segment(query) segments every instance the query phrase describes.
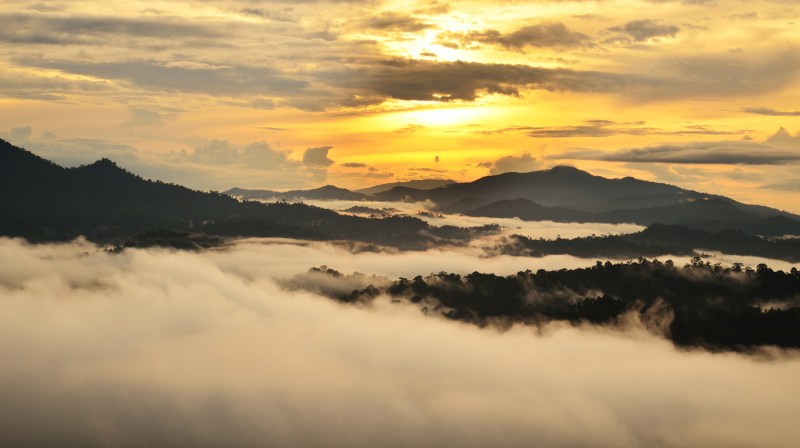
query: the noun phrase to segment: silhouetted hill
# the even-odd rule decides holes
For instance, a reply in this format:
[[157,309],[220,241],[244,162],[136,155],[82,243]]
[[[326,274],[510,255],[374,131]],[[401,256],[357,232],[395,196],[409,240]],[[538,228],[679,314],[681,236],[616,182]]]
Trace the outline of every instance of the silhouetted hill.
[[322,239],[346,239],[405,247],[421,247],[436,238],[470,238],[470,230],[431,227],[418,218],[396,217],[376,219],[342,215],[329,210],[302,204],[241,202],[225,194],[195,191],[181,186],[143,179],[119,167],[107,159],[76,168],[64,168],[0,140],[0,218],[0,235],[23,237],[33,241],[67,240],[82,235],[95,241],[108,242],[160,228],[173,232],[197,232],[226,236],[274,236]]
[[561,166],[547,170],[524,173],[508,173],[485,177],[469,183],[456,183],[425,191],[407,187],[397,187],[374,195],[377,199],[387,201],[418,201],[430,200],[438,204],[441,212],[491,217],[519,217],[526,220],[549,220],[565,222],[637,223],[645,226],[656,223],[676,224],[709,230],[738,230],[753,234],[770,235],[800,234],[800,216],[767,207],[743,204],[722,196],[700,193],[665,184],[639,180],[631,177],[612,179],[592,175],[572,167]]
[[421,190],[428,190],[444,186],[450,184],[455,183],[455,181],[446,179],[426,179],[422,180],[415,180],[403,182],[397,182],[381,184],[354,191],[367,195],[372,195],[390,190],[396,187],[406,187]]
[[516,199],[512,200],[501,200],[463,213],[469,216],[483,216],[509,218],[518,218],[532,221],[547,220],[561,222],[585,222],[591,220],[591,214],[561,207],[546,207],[526,199]]
[[539,256],[563,254],[586,258],[606,258],[617,259],[687,255],[698,255],[698,251],[716,251],[731,255],[749,255],[795,262],[800,262],[800,239],[795,238],[783,239],[765,238],[733,230],[706,231],[684,226],[654,224],[640,232],[618,235],[580,237],[572,239],[534,239],[519,235],[515,235],[499,248],[500,252],[508,255]]
[[319,188],[306,190],[292,190],[284,192],[280,192],[269,190],[252,190],[237,188],[233,188],[222,193],[246,199],[274,199],[297,200],[307,199],[308,200],[355,200],[357,201],[367,199],[366,195],[330,185],[327,185]]
[[446,206],[437,208],[437,210],[444,213],[457,214],[465,213],[471,210],[487,205],[488,201],[479,197],[468,196]]
[[398,186],[392,188],[389,190],[378,193],[372,195],[373,198],[380,201],[396,202],[400,201],[413,202],[423,201],[429,199],[430,191],[422,190],[404,186]]
[[526,173],[507,173],[484,177],[470,183],[457,183],[426,191],[418,190],[407,190],[400,192],[389,191],[387,196],[393,200],[401,199],[397,193],[416,201],[429,199],[441,206],[446,206],[467,197],[479,197],[491,202],[510,199],[525,199],[546,206],[561,206],[582,210],[587,207],[606,202],[622,197],[645,197],[663,193],[678,193],[685,191],[674,186],[638,180],[633,178],[611,179],[595,176],[572,167],[560,166],[551,169]]
[[800,221],[789,218],[777,211],[770,217],[758,217],[764,215],[760,211],[755,214],[746,206],[722,197],[715,196],[667,205],[646,208],[635,210],[629,209],[611,211],[594,215],[594,219],[598,222],[620,223],[627,222],[649,225],[656,223],[682,225],[705,230],[737,230],[753,234],[776,236],[789,234],[800,235]]

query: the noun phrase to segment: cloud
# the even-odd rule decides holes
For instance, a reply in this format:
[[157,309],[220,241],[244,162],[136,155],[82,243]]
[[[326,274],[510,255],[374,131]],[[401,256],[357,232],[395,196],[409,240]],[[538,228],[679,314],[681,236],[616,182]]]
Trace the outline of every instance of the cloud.
[[434,26],[422,21],[415,17],[401,13],[395,12],[384,12],[374,16],[363,22],[364,27],[378,30],[389,31],[417,32]]
[[800,148],[800,132],[793,136],[784,128],[782,126],[778,131],[767,139],[766,142],[772,144],[780,146],[793,146],[796,148]]
[[280,22],[296,22],[299,20],[295,14],[293,8],[287,7],[270,9],[251,7],[239,9],[239,12],[245,15],[257,17]]
[[628,22],[624,25],[608,28],[609,31],[620,33],[630,37],[637,42],[642,42],[661,37],[673,37],[681,30],[677,25],[661,24],[658,20],[648,19],[641,19]]
[[10,137],[14,140],[20,141],[24,141],[30,138],[32,134],[32,126],[27,126],[23,127],[12,128],[10,131]]
[[121,62],[98,62],[55,60],[46,61],[18,60],[22,64],[55,69],[67,72],[105,79],[123,80],[144,88],[165,92],[180,92],[235,96],[246,94],[265,94],[276,93],[289,94],[301,92],[309,86],[309,82],[292,78],[271,67],[243,66],[215,66],[199,64],[178,65],[146,60],[132,60]]
[[783,111],[767,108],[760,107],[758,108],[744,108],[743,111],[748,113],[760,115],[773,116],[800,116],[800,111]]
[[299,163],[288,159],[288,152],[275,149],[267,142],[255,142],[242,147],[232,145],[229,141],[215,139],[189,152],[184,151],[174,152],[168,155],[168,160],[175,163],[188,162],[213,165],[238,165],[267,170],[274,171],[299,168]]
[[692,164],[772,165],[794,164],[800,162],[800,151],[783,148],[773,144],[744,141],[720,141],[716,142],[697,142],[666,144],[637,148],[624,149],[615,151],[581,150],[574,150],[548,156],[551,159],[596,160],[620,162]]
[[3,445],[164,446],[186,443],[201,446],[315,446],[341,443],[350,446],[656,446],[791,446],[800,436],[795,420],[800,364],[795,354],[777,355],[774,361],[756,360],[743,355],[680,351],[636,327],[618,331],[551,325],[538,332],[520,325],[502,333],[424,316],[416,309],[380,300],[370,309],[345,306],[307,292],[288,292],[277,285],[269,265],[287,264],[276,248],[255,243],[201,254],[143,249],[112,256],[85,242],[53,246],[31,246],[0,239],[0,337],[3,361],[0,365],[0,441]]
[[439,35],[439,41],[443,43],[456,43],[456,46],[468,46],[476,42],[483,44],[497,45],[509,49],[521,51],[526,47],[552,47],[559,48],[592,46],[592,40],[588,35],[570,30],[562,23],[550,21],[526,26],[507,34],[503,34],[496,30],[476,31],[461,33],[446,32]]
[[[571,70],[519,64],[393,59],[398,54],[420,54],[429,50],[424,45],[409,52],[396,52],[386,45],[386,32],[422,30],[440,23],[437,15],[452,7],[462,13],[461,4],[434,4],[428,11],[422,3],[409,6],[408,12],[383,10],[384,2],[360,1],[232,2],[222,6],[209,2],[189,2],[203,8],[181,8],[189,3],[173,1],[158,4],[158,8],[127,9],[114,16],[70,11],[29,11],[0,14],[0,40],[7,43],[6,65],[0,80],[5,97],[61,101],[72,100],[82,104],[95,92],[127,107],[151,110],[153,105],[170,97],[189,105],[186,109],[206,107],[209,97],[218,103],[266,110],[285,107],[313,111],[361,108],[389,101],[472,101],[486,94],[517,95],[533,89],[567,92],[622,94],[629,101],[671,100],[690,97],[746,95],[775,90],[792,83],[799,68],[794,50],[758,52],[752,56],[706,53],[698,57],[678,57],[668,54],[618,59],[616,54],[596,55],[602,62],[591,66],[617,67],[618,73],[585,70],[578,60]],[[504,33],[493,29],[441,35],[457,46],[477,44],[516,50],[531,48],[573,49],[592,46],[592,38],[555,20],[529,23]],[[633,41],[653,39],[677,33],[676,26],[644,18],[613,27],[615,33]],[[87,47],[99,50],[86,58]],[[557,60],[560,67],[571,61]]]
[[741,134],[745,131],[724,131],[716,130],[700,125],[685,126],[683,129],[669,130],[644,126],[645,122],[637,122],[619,123],[609,120],[586,120],[583,125],[547,127],[518,126],[486,131],[475,131],[482,134],[500,134],[508,132],[518,132],[534,138],[562,138],[585,137],[608,137],[618,135],[634,135],[638,136],[653,135],[728,135]]
[[120,164],[128,166],[139,162],[139,155],[136,148],[128,144],[104,139],[75,137],[69,138],[58,138],[52,132],[46,131],[39,136],[35,135],[31,126],[27,126],[12,129],[8,133],[0,131],[0,138],[4,138],[13,144],[27,149],[40,156],[65,166],[75,166],[91,163],[101,158],[108,158]]
[[322,147],[309,148],[304,151],[303,158],[303,164],[310,167],[328,167],[336,163],[327,156],[332,146],[324,146]]
[[472,63],[463,61],[447,62],[401,59],[394,59],[364,68],[358,75],[337,81],[340,86],[363,91],[361,95],[373,103],[389,99],[448,102],[457,100],[473,101],[482,94],[519,95],[522,88],[543,89],[555,91],[600,92],[623,91],[626,86],[650,84],[654,81],[641,77],[599,72],[582,72],[565,69],[552,69],[522,65]]
[[130,118],[124,125],[132,128],[141,127],[161,127],[169,121],[174,118],[174,114],[156,111],[140,108],[131,108],[129,112],[130,114]]
[[156,19],[148,18],[125,18],[109,16],[83,16],[75,15],[67,16],[47,14],[6,13],[0,15],[0,41],[17,44],[71,45],[75,44],[86,45],[90,44],[99,45],[105,44],[110,36],[123,36],[128,39],[132,38],[139,39],[148,38],[175,39],[192,38],[205,40],[223,37],[223,28],[219,28],[190,22],[181,19],[160,17]]
[[785,182],[771,183],[772,184],[761,185],[760,188],[765,188],[773,190],[788,191],[793,191],[800,192],[800,179],[794,179]]
[[345,163],[339,164],[344,167],[353,168],[365,168],[369,167],[364,163],[356,162],[347,162]]
[[304,151],[303,158],[303,164],[307,172],[311,175],[313,180],[317,182],[324,182],[327,178],[328,172],[328,168],[335,163],[335,162],[327,156],[332,146],[324,146],[322,147],[309,148]]
[[489,169],[489,173],[492,175],[500,174],[508,172],[526,172],[533,171],[541,167],[542,165],[540,161],[532,156],[527,151],[518,156],[505,156],[493,162],[485,162],[479,165]]

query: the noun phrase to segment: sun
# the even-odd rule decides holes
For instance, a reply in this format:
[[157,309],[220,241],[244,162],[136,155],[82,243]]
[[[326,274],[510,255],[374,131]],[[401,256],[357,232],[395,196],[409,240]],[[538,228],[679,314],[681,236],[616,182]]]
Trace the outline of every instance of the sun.
[[410,124],[433,128],[460,126],[482,121],[491,112],[487,106],[463,105],[437,104],[412,110],[400,111],[387,113],[382,117],[387,123],[391,123],[395,127],[400,123],[406,125]]

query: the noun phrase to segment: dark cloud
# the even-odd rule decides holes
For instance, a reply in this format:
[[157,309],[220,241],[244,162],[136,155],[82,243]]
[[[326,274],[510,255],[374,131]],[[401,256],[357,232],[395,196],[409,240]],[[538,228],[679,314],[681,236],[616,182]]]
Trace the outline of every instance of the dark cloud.
[[633,20],[620,26],[608,28],[609,31],[620,33],[630,37],[637,42],[641,42],[660,37],[673,37],[681,30],[677,25],[663,24],[656,20],[650,19]]
[[327,156],[332,146],[323,146],[321,147],[309,148],[304,151],[303,158],[303,164],[308,167],[320,168],[321,167],[328,167],[334,164],[335,162]]
[[563,138],[586,137],[607,137],[619,135],[632,135],[636,136],[655,135],[732,135],[741,134],[746,131],[723,131],[711,129],[700,125],[687,126],[682,129],[674,130],[667,130],[651,127],[645,127],[643,122],[618,123],[610,120],[588,120],[581,125],[554,127],[535,127],[519,126],[487,131],[476,131],[482,134],[494,134],[512,132],[519,132],[533,138]]
[[362,25],[368,28],[379,30],[392,31],[415,32],[424,30],[433,26],[412,16],[401,13],[393,12],[385,12],[372,17],[364,21]]
[[[190,38],[206,40],[222,37],[229,34],[222,27],[192,23],[174,17],[144,18],[124,18],[109,16],[63,16],[21,13],[0,14],[0,41],[11,43],[62,45],[95,43],[105,45],[109,44],[108,37],[116,35],[137,38],[179,39]],[[128,39],[125,44],[131,44]]]
[[770,108],[758,107],[753,107],[751,108],[744,108],[743,111],[748,113],[760,115],[773,116],[800,116],[800,111],[782,111]]
[[440,173],[447,173],[448,171],[449,170],[424,167],[412,167],[407,169],[408,171],[415,172]]
[[505,156],[493,162],[484,162],[479,164],[479,166],[489,169],[489,173],[493,175],[509,172],[526,172],[533,171],[541,167],[542,165],[540,161],[527,152],[525,152],[518,156]]
[[569,30],[562,22],[544,22],[523,27],[509,34],[501,34],[498,30],[476,31],[465,33],[441,33],[438,38],[442,42],[449,43],[453,46],[466,46],[476,43],[497,45],[509,49],[520,51],[528,46],[535,47],[584,47],[592,45],[591,38],[585,34]]
[[257,17],[270,20],[282,22],[297,22],[297,17],[295,16],[293,8],[289,7],[270,9],[252,7],[239,10],[240,13],[249,16]]
[[236,95],[260,93],[266,94],[272,92],[286,94],[294,93],[307,89],[309,82],[294,79],[271,67],[241,66],[211,66],[199,64],[171,64],[158,62],[151,60],[137,60],[120,62],[93,63],[88,61],[44,60],[21,59],[16,61],[25,65],[56,69],[66,72],[107,79],[126,81],[143,88],[165,91],[177,91],[218,95]]
[[362,96],[376,102],[389,98],[404,100],[437,101],[442,102],[458,100],[473,101],[483,93],[518,96],[521,88],[535,88],[556,91],[591,92],[619,92],[630,86],[658,83],[646,78],[601,72],[583,72],[566,69],[552,69],[522,65],[473,63],[460,61],[450,62],[440,62],[421,60],[395,59],[358,69],[356,76],[342,78],[338,83],[344,87],[363,91]]
[[719,141],[717,142],[695,142],[657,145],[648,147],[624,149],[610,152],[595,150],[575,150],[549,156],[553,159],[596,160],[622,162],[652,163],[693,164],[768,165],[778,165],[795,164],[800,162],[800,150],[784,148],[768,143],[760,143],[748,141]]
[[364,163],[352,162],[348,162],[346,163],[342,163],[341,165],[342,167],[355,168],[365,168],[369,167]]

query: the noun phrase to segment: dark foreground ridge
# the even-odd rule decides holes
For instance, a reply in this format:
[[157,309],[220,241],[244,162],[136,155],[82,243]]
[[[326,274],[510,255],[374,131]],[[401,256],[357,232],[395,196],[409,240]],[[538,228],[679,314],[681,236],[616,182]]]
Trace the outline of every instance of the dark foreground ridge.
[[[739,264],[724,268],[695,258],[691,264],[679,268],[670,261],[646,260],[616,264],[599,262],[591,268],[553,271],[524,271],[507,277],[475,272],[466,276],[442,273],[363,286],[366,277],[360,274],[344,275],[326,267],[313,269],[306,276],[325,276],[328,282],[316,282],[307,277],[293,283],[343,302],[368,304],[382,293],[396,301],[416,304],[424,313],[482,326],[508,327],[512,324],[536,325],[552,321],[614,326],[624,325],[633,318],[651,331],[670,339],[676,346],[688,348],[697,347],[715,351],[751,351],[763,346],[775,346],[783,348],[800,348],[800,273],[794,268],[791,272],[775,271],[762,264],[753,269]],[[335,286],[337,280],[343,285],[362,284],[360,288],[350,291]],[[314,286],[324,283],[327,289]]]
[[130,245],[163,243],[172,247],[194,247],[196,242],[180,242],[181,236],[144,237],[147,243],[136,242],[136,237],[161,228],[177,234],[201,234],[229,237],[284,237],[323,240],[350,240],[403,248],[423,248],[443,241],[462,242],[493,228],[465,229],[453,227],[434,227],[417,218],[400,216],[377,219],[339,214],[330,210],[297,203],[278,202],[270,204],[238,201],[230,196],[214,192],[200,192],[177,185],[144,179],[123,169],[107,158],[78,168],[64,168],[4,141],[0,142],[0,235],[24,238],[33,242],[64,241],[82,236],[99,243],[118,243],[122,240],[133,241]]

